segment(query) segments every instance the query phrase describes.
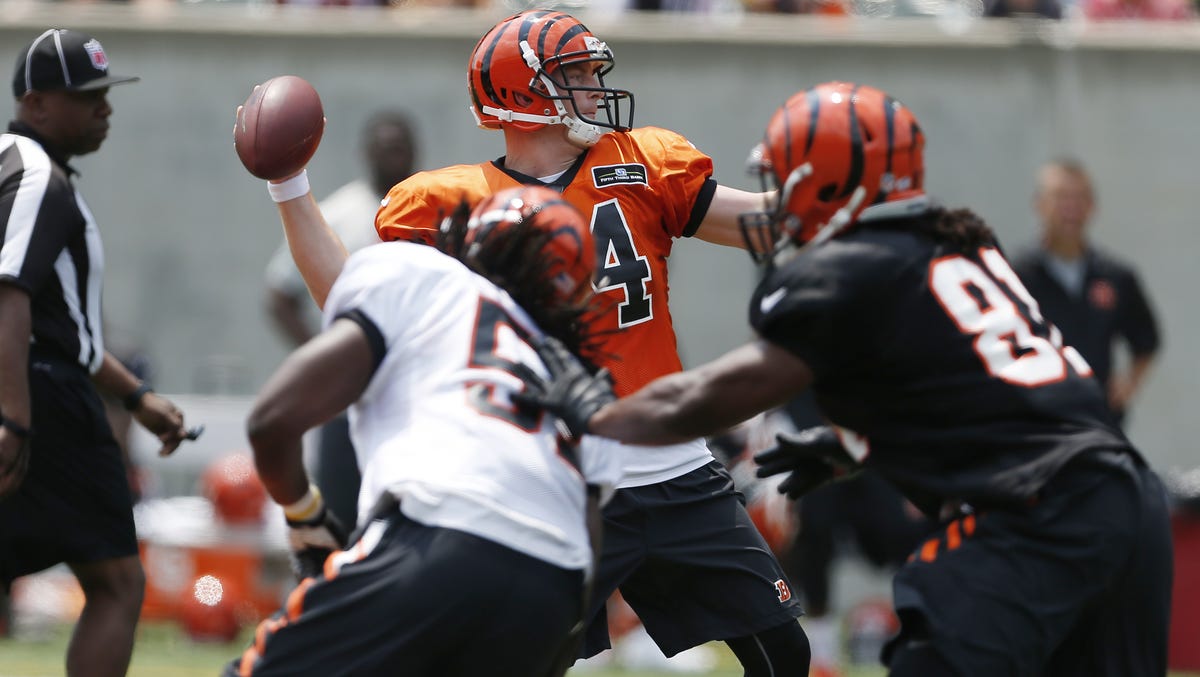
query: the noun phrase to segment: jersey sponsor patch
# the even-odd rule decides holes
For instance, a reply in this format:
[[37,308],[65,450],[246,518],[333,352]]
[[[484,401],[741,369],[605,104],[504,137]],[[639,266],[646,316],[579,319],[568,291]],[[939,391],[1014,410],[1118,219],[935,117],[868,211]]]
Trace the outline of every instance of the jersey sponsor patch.
[[597,188],[605,188],[619,185],[634,184],[648,185],[647,174],[645,166],[639,163],[610,165],[593,167],[592,171],[594,183]]

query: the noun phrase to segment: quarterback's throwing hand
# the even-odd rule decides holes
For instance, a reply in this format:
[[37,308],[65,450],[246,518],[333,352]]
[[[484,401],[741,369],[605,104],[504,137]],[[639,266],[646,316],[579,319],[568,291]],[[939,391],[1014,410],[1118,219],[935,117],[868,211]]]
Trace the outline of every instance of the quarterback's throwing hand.
[[831,481],[848,477],[856,472],[861,467],[845,450],[833,429],[827,426],[819,426],[796,432],[778,433],[776,446],[759,453],[753,458],[759,466],[756,472],[757,477],[765,477],[787,472],[789,476],[779,485],[778,490],[794,500]]
[[548,335],[535,347],[550,373],[549,381],[538,379],[526,382],[526,390],[513,395],[514,399],[519,405],[547,411],[557,416],[565,430],[560,430],[564,435],[576,441],[588,431],[588,422],[596,412],[616,399],[612,389],[611,377],[605,368],[591,374],[562,342]]

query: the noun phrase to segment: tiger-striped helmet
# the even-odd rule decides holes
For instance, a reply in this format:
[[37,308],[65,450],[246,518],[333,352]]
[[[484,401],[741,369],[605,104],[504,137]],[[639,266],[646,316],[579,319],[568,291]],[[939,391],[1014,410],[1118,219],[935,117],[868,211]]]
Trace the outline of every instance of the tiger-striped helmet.
[[[473,50],[469,65],[469,88],[473,113],[480,128],[499,129],[506,126],[530,132],[548,125],[559,124],[568,127],[568,139],[582,147],[590,147],[608,130],[626,131],[632,127],[633,97],[629,91],[604,87],[604,77],[613,67],[613,55],[610,49],[575,18],[565,13],[551,10],[528,10],[501,21],[486,33]],[[589,64],[594,67],[595,83],[573,84],[564,72],[564,65]],[[596,113],[591,116],[581,112],[573,96],[575,92],[599,94]]]
[[748,169],[763,180],[764,190],[779,190],[764,211],[741,215],[741,226],[752,255],[758,260],[766,259],[786,235],[799,244],[807,243],[828,227],[832,229],[823,238],[854,222],[864,208],[877,204],[923,195],[923,156],[924,136],[914,114],[906,107],[879,89],[846,82],[828,82],[795,94],[772,116],[763,141],[751,153]]

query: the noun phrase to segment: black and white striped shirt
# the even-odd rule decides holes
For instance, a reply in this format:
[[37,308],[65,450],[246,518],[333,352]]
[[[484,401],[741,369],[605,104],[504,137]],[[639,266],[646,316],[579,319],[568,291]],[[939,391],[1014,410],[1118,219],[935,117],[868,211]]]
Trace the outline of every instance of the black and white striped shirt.
[[32,312],[32,343],[39,349],[76,361],[93,374],[101,367],[104,351],[101,323],[101,286],[103,274],[103,253],[99,229],[85,201],[70,179],[75,172],[63,161],[48,154],[35,132],[20,122],[12,122],[7,133],[0,134],[0,283],[15,284],[30,293]]

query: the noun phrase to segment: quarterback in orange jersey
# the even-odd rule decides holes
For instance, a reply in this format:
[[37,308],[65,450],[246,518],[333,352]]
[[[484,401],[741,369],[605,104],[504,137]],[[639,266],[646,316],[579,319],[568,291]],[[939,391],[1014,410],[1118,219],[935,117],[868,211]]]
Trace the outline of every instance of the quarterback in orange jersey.
[[[693,236],[718,244],[744,247],[738,214],[762,210],[764,196],[719,185],[712,177],[712,161],[680,135],[662,128],[632,128],[633,95],[604,84],[614,62],[611,49],[571,15],[551,10],[529,10],[500,21],[480,39],[469,61],[470,108],[479,126],[504,133],[505,155],[495,161],[418,173],[392,188],[375,220],[381,239],[428,241],[461,198],[476,202],[497,191],[524,183],[554,188],[589,220],[597,255],[596,285],[604,311],[592,329],[605,335],[605,365],[614,373],[617,394],[633,392],[654,378],[681,369],[668,307],[667,261],[674,238]],[[624,477],[604,513],[604,540],[580,657],[592,656],[610,646],[604,602],[618,588],[667,657],[715,639],[727,642],[749,675],[807,675],[810,645],[796,618],[802,613],[784,573],[747,514],[728,473],[699,438],[668,446],[624,449]],[[315,300],[322,306],[345,258],[343,246],[319,216],[303,173],[271,186],[294,258]]]
[[[614,62],[611,50],[574,17],[558,11],[530,10],[499,22],[479,41],[468,64],[472,111],[479,126],[503,132],[507,154],[498,160],[419,173],[392,188],[376,218],[380,238],[429,240],[443,218],[464,195],[473,202],[501,189],[520,184],[549,185],[589,218],[597,257],[595,286],[604,310],[594,321],[618,395],[630,393],[657,377],[681,370],[668,303],[667,261],[675,238],[695,236],[722,245],[745,246],[736,216],[761,208],[764,196],[721,186],[712,178],[712,161],[678,133],[654,127],[632,128],[633,94],[604,84]],[[591,621],[580,656],[590,656],[610,646],[603,601],[618,588],[667,656],[711,640],[726,640],[750,674],[807,674],[808,642],[795,619],[801,612],[781,569],[749,519],[727,473],[700,439],[666,447],[627,449],[624,481],[605,513],[605,542],[597,576]]]
[[[674,238],[693,235],[701,224],[693,213],[693,206],[712,199],[715,185],[711,178],[712,161],[679,135],[659,128],[644,128],[605,135],[585,153],[580,153],[568,171],[551,183],[567,201],[589,217],[597,252],[597,291],[616,307],[599,320],[607,340],[605,351],[618,357],[606,365],[613,374],[618,395],[631,392],[655,377],[681,369],[667,299],[667,261]],[[464,194],[472,204],[501,189],[535,181],[499,161],[424,172],[393,187],[377,217],[377,229],[383,240],[431,238],[442,214],[449,213]]]

